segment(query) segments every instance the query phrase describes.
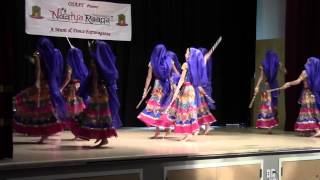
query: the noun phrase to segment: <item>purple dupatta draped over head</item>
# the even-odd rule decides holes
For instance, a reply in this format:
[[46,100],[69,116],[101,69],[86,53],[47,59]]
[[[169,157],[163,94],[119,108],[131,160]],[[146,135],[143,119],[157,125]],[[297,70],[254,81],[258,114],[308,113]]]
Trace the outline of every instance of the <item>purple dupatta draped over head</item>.
[[167,58],[168,58],[172,60],[173,60],[175,67],[179,73],[180,74],[175,73],[172,69],[171,76],[171,80],[172,80],[174,84],[178,84],[180,77],[181,71],[182,73],[181,65],[176,54],[175,53],[171,51],[167,51],[167,56],[166,54]]
[[110,47],[106,42],[97,40],[96,43],[96,51],[94,55],[94,59],[95,59],[97,63],[97,67],[99,74],[99,75],[106,83],[109,96],[109,102],[112,118],[112,123],[113,127],[118,128],[122,126],[122,123],[120,119],[119,114],[120,103],[117,94],[117,84],[116,82],[118,78],[118,70],[117,70],[115,62],[116,62],[116,58]]
[[62,82],[63,72],[63,58],[60,51],[54,47],[50,40],[44,37],[43,37],[38,40],[37,46],[37,50],[40,52],[41,61],[44,66],[43,72],[47,79],[50,92],[51,100],[55,109],[55,112],[57,116],[60,120],[65,120],[68,116],[66,105],[65,101],[60,91],[60,86]]
[[[213,82],[212,80],[212,76],[213,60],[211,56],[210,56],[206,63],[207,78],[208,80],[207,84],[204,86],[203,87],[205,91],[208,96],[212,97],[213,92],[212,87]],[[205,54],[209,51],[205,48],[200,47],[199,49],[201,52],[204,57],[205,55]],[[214,103],[211,101],[207,101],[208,105],[211,108],[209,109],[214,109],[216,108]]]
[[67,62],[72,69],[72,79],[76,79],[80,81],[80,86],[83,84],[88,75],[88,70],[84,62],[83,55],[81,50],[77,48],[70,48],[68,51],[67,58]]
[[181,65],[176,54],[177,53],[175,53],[172,51],[167,51],[167,55],[172,61],[173,59],[173,61],[178,72],[181,73],[182,71]]
[[305,69],[307,74],[307,79],[308,85],[314,96],[315,96],[317,107],[320,108],[320,61],[319,59],[314,57],[310,57],[305,65]]
[[163,89],[163,95],[160,101],[161,106],[165,106],[169,103],[171,90],[170,81],[171,68],[172,68],[171,58],[166,57],[167,51],[163,44],[158,44],[153,50],[150,58],[150,62],[155,76],[160,82],[161,85]]
[[202,86],[206,86],[208,81],[206,69],[206,66],[203,55],[202,55],[201,51],[195,48],[190,48],[190,50],[189,57],[187,61],[188,65],[188,69],[190,74],[190,81],[194,87],[195,91],[195,101],[197,106],[199,106],[201,101],[200,102],[199,88],[197,87]]
[[[264,73],[266,77],[271,89],[274,89],[280,87],[278,86],[277,75],[279,67],[279,63],[280,63],[278,55],[274,52],[270,50],[266,52],[265,58],[262,63]],[[278,102],[279,91],[274,91],[271,93],[272,99],[272,105],[273,107],[277,106]]]

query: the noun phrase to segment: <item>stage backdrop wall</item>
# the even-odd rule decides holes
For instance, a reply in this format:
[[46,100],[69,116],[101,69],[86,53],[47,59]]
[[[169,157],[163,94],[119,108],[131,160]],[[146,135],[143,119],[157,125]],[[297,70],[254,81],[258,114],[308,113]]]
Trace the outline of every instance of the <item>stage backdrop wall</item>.
[[[286,78],[286,81],[291,81],[297,79],[304,68],[307,58],[311,56],[320,57],[320,15],[318,11],[320,7],[320,1],[316,0],[300,1],[302,0],[287,0],[286,21],[286,67],[288,71]],[[300,85],[286,90],[286,127],[285,125],[286,130],[294,130],[294,124],[297,118],[299,111],[299,107],[298,101],[300,94],[302,90],[302,85]]]
[[[213,96],[217,104],[217,109],[213,112],[218,120],[218,125],[223,125],[226,123],[238,123],[249,125],[250,123],[248,105],[250,97],[250,89],[255,67],[255,48],[256,0],[242,1],[237,1],[215,0],[211,1],[183,0],[160,0],[156,1],[144,0],[134,1],[122,0],[116,2],[123,3],[130,3],[132,12],[132,42],[126,42],[108,41],[111,45],[117,57],[117,65],[120,73],[119,86],[119,93],[121,104],[121,116],[125,126],[140,126],[144,125],[135,118],[141,109],[136,110],[135,107],[139,101],[143,91],[143,87],[147,72],[147,66],[152,48],[158,43],[164,43],[168,49],[176,52],[180,58],[180,62],[184,62],[184,54],[187,47],[193,46],[197,47],[201,46],[209,48],[213,45],[214,41],[222,34],[223,40],[221,44],[213,55],[214,61],[214,92]],[[25,34],[24,27],[24,2],[20,2],[13,1],[13,6],[15,10],[14,24],[11,28],[13,34],[14,52],[15,74],[14,78],[15,92],[19,91],[33,83],[33,66],[23,57],[26,55],[31,55],[35,48],[35,44],[38,37]],[[65,38],[61,38],[53,37],[52,40],[57,47],[60,48],[64,56],[69,47]],[[88,58],[88,54],[87,41],[80,39],[71,39],[72,43],[83,50],[86,58]]]
[[[286,8],[286,0],[257,0],[257,8],[256,31],[256,67],[255,69],[257,74],[258,68],[261,64],[262,60],[265,58],[265,54],[267,50],[273,50],[279,55],[281,63],[285,66],[285,30]],[[279,126],[276,128],[284,129],[285,121],[285,106],[284,91],[281,91],[278,101],[278,112]],[[253,109],[253,124],[256,124],[257,116],[259,112],[260,100],[257,99]],[[285,78],[285,74],[279,72],[277,77],[279,84],[283,84]],[[258,79],[258,73],[257,75],[252,89],[253,90],[255,84]]]

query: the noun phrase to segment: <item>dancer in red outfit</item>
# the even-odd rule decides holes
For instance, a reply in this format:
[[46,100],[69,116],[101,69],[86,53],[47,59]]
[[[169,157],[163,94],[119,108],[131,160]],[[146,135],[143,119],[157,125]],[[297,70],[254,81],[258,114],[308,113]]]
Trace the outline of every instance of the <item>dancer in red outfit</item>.
[[61,76],[63,69],[63,60],[60,51],[53,46],[49,39],[45,38],[40,38],[37,45],[38,51],[34,53],[34,57],[36,68],[36,81],[34,86],[28,88],[15,96],[14,101],[16,111],[14,114],[14,120],[13,127],[16,132],[23,133],[32,136],[41,136],[39,143],[42,143],[47,137],[63,130],[63,126],[60,120],[66,119],[68,115],[67,116],[66,106],[62,95],[59,89],[59,85],[61,84]]

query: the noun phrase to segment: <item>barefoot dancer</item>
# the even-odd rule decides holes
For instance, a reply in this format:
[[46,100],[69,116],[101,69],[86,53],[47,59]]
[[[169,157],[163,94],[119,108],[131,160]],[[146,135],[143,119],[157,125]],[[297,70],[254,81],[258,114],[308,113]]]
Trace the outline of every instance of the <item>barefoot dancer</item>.
[[36,67],[36,80],[35,85],[23,91],[14,97],[14,103],[17,111],[14,114],[14,120],[13,127],[16,132],[23,133],[32,136],[41,136],[39,143],[43,143],[46,138],[63,130],[62,120],[68,117],[64,99],[60,91],[61,77],[60,77],[63,73],[63,61],[62,56],[59,50],[55,48],[49,39],[43,37],[39,39],[37,46],[37,50],[34,54],[34,60]]
[[204,135],[206,135],[210,132],[212,123],[216,122],[216,118],[214,117],[210,111],[210,109],[215,109],[215,104],[211,101],[213,100],[208,100],[207,96],[211,97],[212,95],[212,67],[213,61],[211,57],[211,56],[213,52],[212,48],[209,52],[206,48],[199,48],[203,55],[205,60],[207,77],[208,81],[206,82],[202,81],[202,87],[204,87],[200,89],[200,95],[201,103],[199,107],[198,108],[198,122],[200,126],[203,125],[205,126],[204,133]]
[[259,128],[268,129],[268,133],[271,134],[272,132],[272,128],[279,125],[277,114],[277,110],[279,91],[268,92],[265,90],[270,89],[278,88],[277,75],[280,67],[280,63],[278,55],[274,52],[270,50],[266,52],[265,58],[262,63],[259,67],[260,71],[260,75],[255,88],[255,95],[259,93],[261,81],[263,84],[261,98],[260,112],[258,115],[258,119],[256,123],[256,127]]
[[174,126],[174,132],[186,135],[180,141],[186,141],[195,133],[199,131],[199,127],[197,113],[197,107],[200,103],[199,88],[193,88],[199,86],[202,79],[201,68],[206,68],[205,66],[204,59],[202,53],[198,49],[192,48],[188,48],[185,55],[186,61],[182,66],[182,71],[181,76],[176,89],[173,96],[172,101],[162,117],[162,121],[171,122]]
[[144,99],[147,95],[148,88],[150,84],[152,79],[152,75],[155,75],[155,80],[151,95],[144,110],[139,114],[137,118],[144,122],[148,126],[152,126],[156,127],[155,133],[152,138],[157,138],[160,134],[160,127],[165,127],[168,131],[170,125],[162,123],[160,119],[162,112],[166,107],[170,101],[172,96],[171,97],[172,91],[172,84],[170,79],[173,70],[175,74],[180,74],[175,67],[175,60],[173,60],[173,54],[167,52],[166,47],[162,44],[158,44],[153,50],[148,67],[148,74],[146,80],[143,94],[142,99]]
[[320,135],[320,105],[320,60],[314,57],[310,57],[307,62],[304,66],[306,70],[303,70],[298,79],[290,82],[285,83],[280,89],[285,89],[295,85],[297,85],[303,82],[303,90],[299,102],[301,106],[300,109],[299,115],[295,124],[295,130],[301,132],[315,132],[314,137],[319,137]]
[[85,106],[84,102],[80,96],[78,96],[78,90],[81,85],[87,77],[88,75],[88,70],[84,62],[82,51],[80,49],[73,47],[71,47],[68,52],[67,59],[67,67],[65,79],[60,90],[63,93],[67,103],[67,107],[70,118],[69,118],[66,123],[68,127],[70,121],[75,121],[75,117],[79,115],[85,108]]
[[75,136],[87,140],[96,139],[96,143],[100,142],[94,147],[99,147],[108,143],[108,138],[112,137],[117,135],[115,128],[121,127],[121,122],[118,114],[119,104],[116,92],[116,81],[118,77],[118,72],[115,65],[115,57],[109,46],[106,42],[97,40],[89,44],[91,57],[90,66],[90,72],[88,77],[80,88],[79,95],[87,102],[86,109],[76,118],[77,122],[72,123],[71,129]]

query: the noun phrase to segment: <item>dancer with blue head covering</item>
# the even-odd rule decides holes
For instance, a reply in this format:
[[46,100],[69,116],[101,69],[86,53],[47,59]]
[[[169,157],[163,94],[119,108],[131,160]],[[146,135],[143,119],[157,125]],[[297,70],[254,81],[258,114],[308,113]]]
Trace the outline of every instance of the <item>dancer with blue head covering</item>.
[[268,133],[271,134],[272,127],[278,126],[277,109],[279,92],[277,91],[269,92],[265,90],[278,88],[277,74],[280,68],[280,63],[278,55],[274,51],[268,50],[265,55],[265,58],[259,67],[260,71],[260,75],[255,88],[255,96],[260,90],[260,86],[262,82],[261,99],[260,112],[258,115],[258,119],[256,123],[256,128],[261,128],[268,129]]
[[16,132],[22,133],[34,136],[41,136],[39,143],[42,143],[47,137],[63,130],[62,120],[66,119],[68,115],[64,99],[59,89],[62,81],[61,75],[63,71],[63,59],[60,51],[54,47],[50,40],[42,36],[37,43],[37,50],[34,54],[34,58],[36,67],[36,80],[35,85],[23,91],[14,97],[14,103],[17,111],[14,114],[14,122],[13,126]]
[[197,112],[198,108],[197,107],[201,104],[200,91],[201,84],[208,81],[205,71],[206,65],[204,58],[200,50],[193,48],[188,48],[185,55],[186,61],[182,66],[182,71],[181,76],[171,102],[169,106],[166,110],[162,117],[162,121],[170,123],[174,126],[174,132],[182,134],[186,135],[180,140],[187,141],[193,134],[198,132],[199,128]]
[[[210,109],[215,109],[215,105],[211,98],[212,96],[212,71],[213,61],[211,57],[211,56],[213,52],[212,50],[209,51],[205,48],[199,48],[204,57],[205,62],[206,66],[203,73],[207,76],[207,82],[202,81],[201,88],[200,86],[201,91],[200,96],[201,102],[199,106],[198,107],[198,122],[200,126],[203,125],[205,126],[204,135],[206,135],[210,132],[212,123],[216,122],[216,118],[214,117],[210,111]],[[210,99],[207,98],[209,97]]]
[[295,130],[301,132],[315,132],[312,137],[319,137],[320,135],[320,77],[320,60],[314,57],[310,57],[307,61],[308,62],[304,65],[304,69],[297,80],[285,83],[280,89],[286,89],[292,86],[299,85],[302,81],[303,85],[303,88],[299,103],[301,105],[299,115],[295,124]]
[[88,140],[92,139],[96,139],[96,143],[99,143],[94,147],[99,147],[108,143],[108,138],[118,135],[115,128],[121,127],[122,125],[118,112],[120,106],[116,91],[117,87],[116,82],[118,78],[118,72],[115,63],[116,59],[110,47],[106,42],[97,40],[89,44],[91,58],[90,63],[89,74],[80,87],[79,94],[84,99],[86,100],[86,108],[76,119],[77,122],[74,122],[71,127],[73,134],[77,137]]
[[143,94],[142,99],[146,98],[153,74],[155,77],[154,85],[152,91],[151,96],[147,102],[145,109],[139,114],[137,118],[144,122],[148,126],[152,126],[156,127],[155,135],[151,138],[157,138],[160,133],[160,127],[165,127],[169,131],[169,124],[164,124],[160,121],[161,113],[166,107],[170,101],[172,97],[172,86],[171,79],[173,72],[179,77],[179,73],[176,67],[179,67],[178,60],[173,52],[168,52],[166,48],[163,44],[157,44],[153,50],[151,55],[150,60],[148,67],[148,74],[146,80]]
[[166,53],[167,58],[171,59],[172,61],[172,68],[170,80],[172,85],[176,86],[178,84],[180,77],[181,71],[182,73],[181,65],[176,54],[172,51],[167,51],[167,55]]
[[78,116],[85,108],[85,104],[81,97],[77,95],[79,87],[83,84],[88,75],[88,70],[86,66],[84,61],[82,52],[79,48],[72,47],[68,50],[67,59],[67,66],[65,75],[65,79],[60,89],[61,93],[62,91],[66,100],[68,112],[70,116],[66,123],[65,123],[68,127],[70,122],[70,121],[74,121],[76,116]]

